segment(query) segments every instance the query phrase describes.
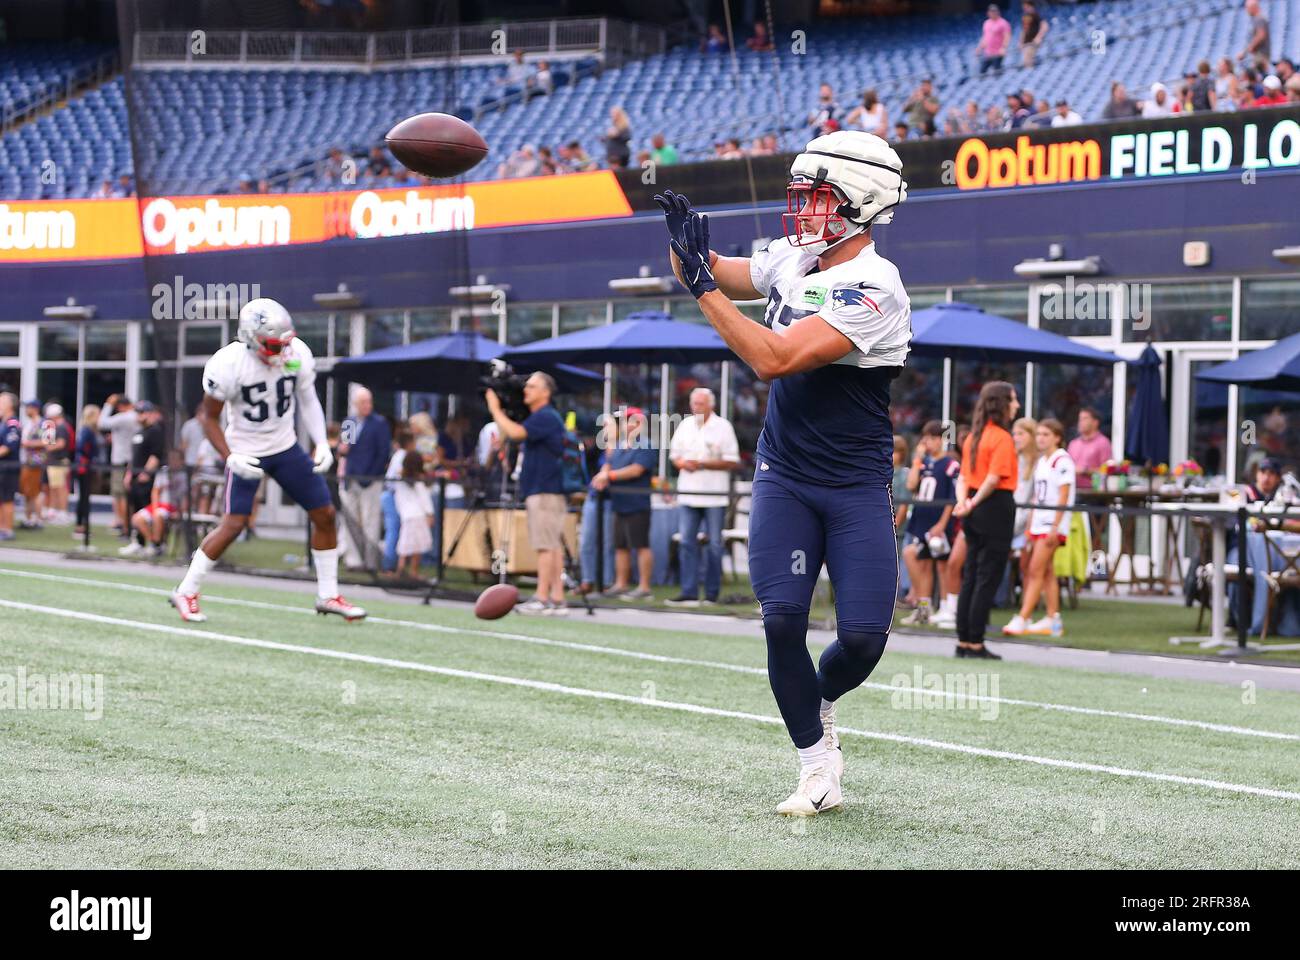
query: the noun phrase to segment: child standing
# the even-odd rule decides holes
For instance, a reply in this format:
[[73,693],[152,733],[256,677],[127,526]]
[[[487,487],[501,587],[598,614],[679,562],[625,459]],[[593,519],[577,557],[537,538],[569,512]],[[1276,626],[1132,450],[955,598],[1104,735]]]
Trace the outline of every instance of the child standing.
[[424,474],[424,457],[418,450],[407,451],[402,461],[401,479],[393,485],[393,495],[400,522],[400,530],[397,546],[398,560],[397,575],[418,578],[420,557],[433,548],[431,528],[434,520],[433,498],[430,489],[421,479]]

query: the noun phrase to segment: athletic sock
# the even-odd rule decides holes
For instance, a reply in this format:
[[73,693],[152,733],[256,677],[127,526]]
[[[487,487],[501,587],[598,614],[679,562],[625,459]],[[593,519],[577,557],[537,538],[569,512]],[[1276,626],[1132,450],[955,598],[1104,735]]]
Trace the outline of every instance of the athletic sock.
[[835,702],[822,699],[820,706],[820,714],[823,718],[835,711]]
[[201,582],[210,570],[215,566],[216,560],[210,558],[200,549],[196,549],[194,553],[186,575],[177,589],[179,593],[185,596],[192,596],[199,593]]
[[953,593],[948,593],[941,602],[944,611],[955,616],[957,612],[959,594]]
[[801,774],[824,765],[828,759],[828,752],[824,740],[819,740],[812,746],[805,748],[797,748],[801,766]]
[[317,576],[318,590],[318,598],[323,599],[331,599],[338,596],[338,548],[331,548],[322,550],[312,549],[312,554]]

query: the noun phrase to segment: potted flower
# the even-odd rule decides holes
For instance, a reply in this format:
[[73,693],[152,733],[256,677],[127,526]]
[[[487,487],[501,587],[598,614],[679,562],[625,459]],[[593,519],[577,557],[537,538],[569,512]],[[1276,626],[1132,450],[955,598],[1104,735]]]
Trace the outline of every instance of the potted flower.
[[1108,460],[1102,466],[1102,471],[1105,477],[1105,487],[1108,492],[1121,492],[1127,488],[1128,475],[1131,464],[1128,460],[1120,461]]
[[1195,459],[1189,459],[1176,464],[1172,471],[1176,481],[1182,490],[1195,483],[1197,479],[1204,476],[1204,470]]

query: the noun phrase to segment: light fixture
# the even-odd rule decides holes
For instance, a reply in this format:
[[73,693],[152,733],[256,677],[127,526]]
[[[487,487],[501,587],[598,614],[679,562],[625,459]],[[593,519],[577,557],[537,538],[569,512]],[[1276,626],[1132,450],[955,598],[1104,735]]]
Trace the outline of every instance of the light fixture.
[[486,275],[481,274],[476,276],[474,284],[457,286],[450,288],[449,293],[453,298],[471,302],[489,300],[495,300],[498,296],[498,292],[503,295],[509,292],[511,288],[509,284],[497,284],[489,283]]
[[612,279],[607,283],[611,292],[628,295],[666,294],[672,291],[675,278],[653,275],[650,266],[644,264],[640,266],[637,277]]
[[349,290],[346,283],[340,283],[336,291],[312,294],[315,303],[323,308],[333,310],[356,308],[363,305],[363,297],[358,293]]
[[1061,277],[1073,275],[1095,275],[1101,273],[1100,255],[1094,255],[1079,259],[1070,260],[1058,259],[1027,259],[1015,265],[1014,272],[1017,276],[1038,278],[1051,277]]
[[1274,249],[1272,252],[1273,257],[1285,263],[1292,264],[1300,264],[1300,245],[1293,245]]
[[53,319],[76,320],[92,320],[96,313],[96,307],[92,305],[78,305],[74,297],[69,297],[64,305],[58,305],[45,307],[43,313],[45,317]]

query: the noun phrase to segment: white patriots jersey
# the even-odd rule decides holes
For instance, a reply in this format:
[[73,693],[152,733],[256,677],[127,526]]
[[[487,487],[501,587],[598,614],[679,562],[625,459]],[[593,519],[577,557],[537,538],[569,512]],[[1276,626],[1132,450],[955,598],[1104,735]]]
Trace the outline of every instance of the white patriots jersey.
[[868,245],[853,259],[822,271],[815,271],[817,257],[779,238],[750,259],[751,279],[756,289],[770,298],[763,323],[778,333],[800,318],[816,313],[853,343],[855,348],[835,363],[859,367],[902,367],[908,354],[911,335],[910,301],[895,265],[878,254],[874,243]]
[[[1065,450],[1057,450],[1053,455],[1040,457],[1034,471],[1033,501],[1035,505],[1029,533],[1035,535],[1050,534],[1053,530],[1056,512],[1053,508],[1060,503],[1061,490],[1068,489],[1065,505],[1075,504],[1076,476],[1075,463]],[[1062,535],[1068,535],[1071,517],[1070,512],[1062,511],[1060,520],[1056,527],[1056,532]]]
[[232,452],[248,456],[261,457],[281,453],[297,443],[296,414],[299,395],[314,390],[315,372],[314,355],[303,340],[295,338],[284,350],[284,365],[272,366],[263,362],[241,341],[232,342],[215,353],[204,366],[203,387],[205,394],[225,403],[224,435]]

